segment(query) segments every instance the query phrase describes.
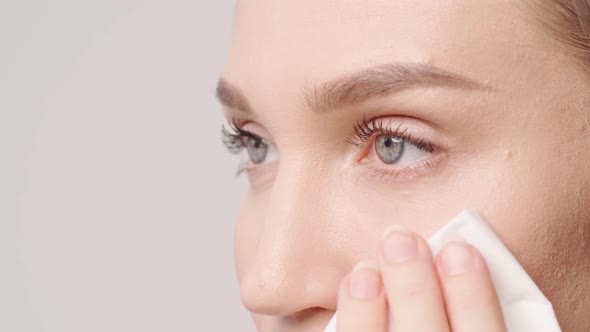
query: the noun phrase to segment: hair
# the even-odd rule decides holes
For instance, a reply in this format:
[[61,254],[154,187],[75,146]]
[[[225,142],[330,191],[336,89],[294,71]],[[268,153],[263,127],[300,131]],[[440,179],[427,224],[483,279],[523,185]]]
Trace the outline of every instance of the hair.
[[590,83],[590,0],[527,0],[526,3],[533,15],[533,19],[541,28],[544,32],[550,36],[553,41],[576,61],[579,68],[584,71]]

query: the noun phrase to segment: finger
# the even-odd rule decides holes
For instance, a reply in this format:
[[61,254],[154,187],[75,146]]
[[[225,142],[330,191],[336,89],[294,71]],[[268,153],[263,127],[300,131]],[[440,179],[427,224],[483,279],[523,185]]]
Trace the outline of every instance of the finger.
[[430,249],[424,240],[416,234],[398,226],[387,231],[381,246],[379,263],[382,271],[384,287],[387,299],[392,316],[392,324],[395,330],[400,332],[411,331],[445,332],[449,331],[442,295],[434,266]]
[[446,304],[448,318],[453,332],[469,332],[473,331],[488,332],[502,332],[506,330],[498,299],[484,260],[475,248],[465,243],[459,242],[451,242],[445,246],[436,259],[436,265]]
[[360,331],[375,332],[387,332],[387,306],[384,294],[382,290],[382,284],[381,277],[376,262],[371,262],[365,261],[358,264],[348,276],[344,278],[340,286],[338,299],[337,332],[356,332]]

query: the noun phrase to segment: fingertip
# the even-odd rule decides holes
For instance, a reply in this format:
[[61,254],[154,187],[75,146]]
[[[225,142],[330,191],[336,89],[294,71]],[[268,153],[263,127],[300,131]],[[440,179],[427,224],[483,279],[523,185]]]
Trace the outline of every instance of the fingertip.
[[[451,241],[445,245],[436,257],[436,265],[445,299],[448,318],[453,331],[502,331],[503,318],[495,288],[483,257],[476,247],[463,241]],[[483,330],[481,325],[483,321],[490,322]]]
[[435,264],[439,273],[447,277],[451,277],[473,272],[482,272],[486,274],[488,273],[487,266],[483,257],[476,247],[459,238],[457,238],[446,243],[435,258]]
[[380,274],[378,270],[370,266],[368,267],[362,267],[355,270],[349,275],[348,282],[348,293],[349,297],[355,300],[365,301],[369,301],[377,299],[382,289],[382,284]]
[[338,301],[337,331],[341,332],[364,331],[371,332],[384,331],[387,323],[387,308],[380,271],[376,267],[376,262],[364,261],[357,264],[350,273],[345,276],[340,283]]

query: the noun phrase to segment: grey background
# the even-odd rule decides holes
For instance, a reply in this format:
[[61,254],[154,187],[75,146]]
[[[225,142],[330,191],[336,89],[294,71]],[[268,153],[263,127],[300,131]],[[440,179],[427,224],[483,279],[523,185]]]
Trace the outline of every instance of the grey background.
[[230,39],[234,1],[173,0],[163,1],[102,0],[98,1],[52,0],[0,1],[0,331],[78,331],[254,331],[253,325],[241,305],[233,268],[232,232],[240,198],[248,183],[233,178],[236,161],[220,144],[219,128],[224,121],[213,94],[216,80],[222,69]]

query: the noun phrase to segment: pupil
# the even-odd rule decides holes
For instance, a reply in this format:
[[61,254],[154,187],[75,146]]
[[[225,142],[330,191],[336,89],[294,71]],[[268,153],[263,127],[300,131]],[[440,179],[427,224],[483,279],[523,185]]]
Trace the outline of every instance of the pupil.
[[404,140],[400,138],[393,136],[384,134],[378,136],[375,143],[375,150],[379,158],[382,161],[387,164],[395,164],[402,157],[404,148]]

